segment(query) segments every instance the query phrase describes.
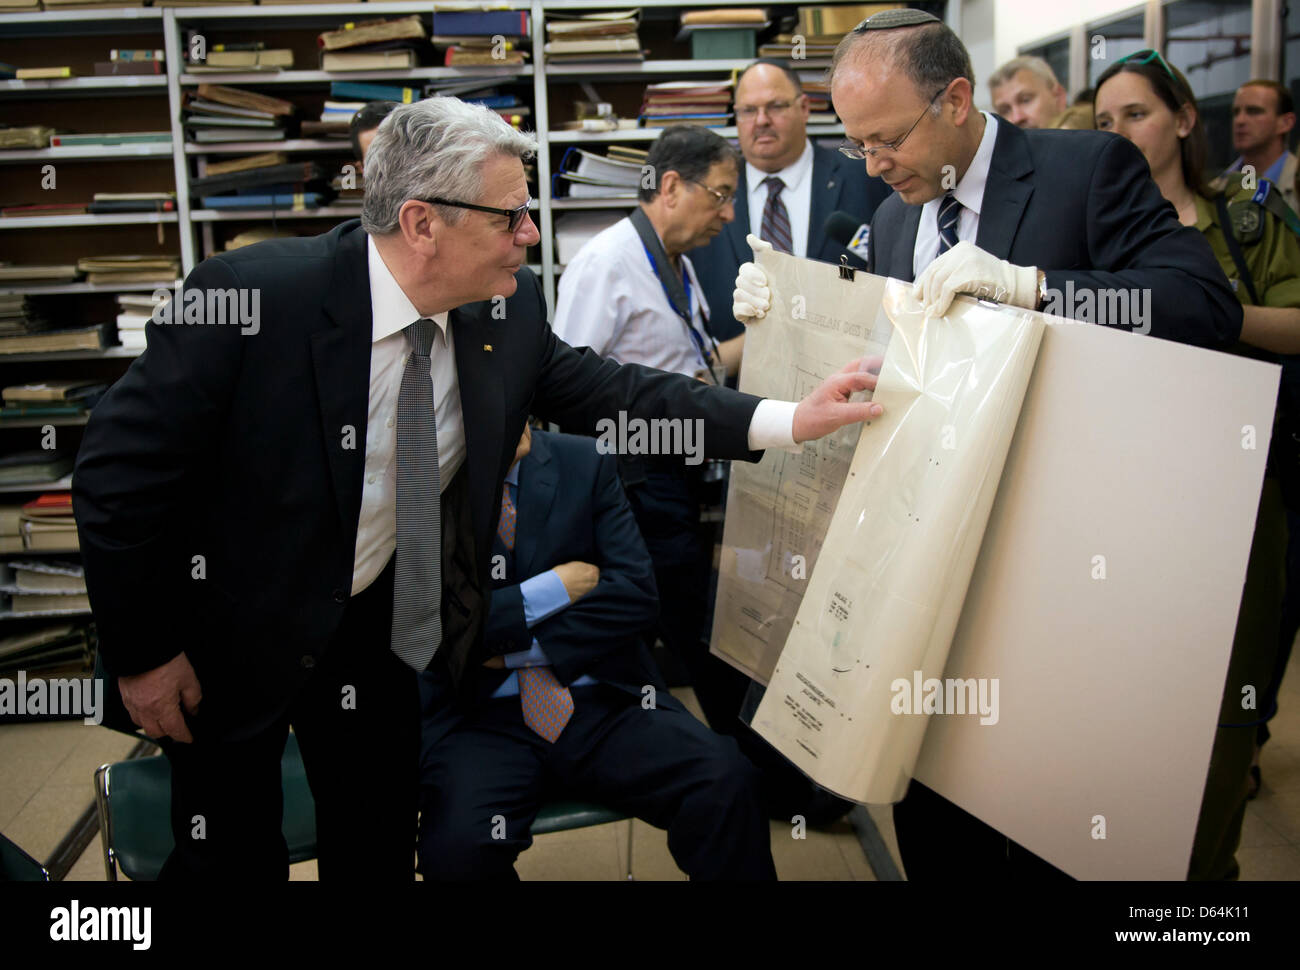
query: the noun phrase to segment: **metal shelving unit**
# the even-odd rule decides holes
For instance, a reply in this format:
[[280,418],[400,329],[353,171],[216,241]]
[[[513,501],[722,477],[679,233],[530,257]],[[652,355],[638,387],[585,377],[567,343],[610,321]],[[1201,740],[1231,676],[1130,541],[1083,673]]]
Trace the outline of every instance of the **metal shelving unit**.
[[0,217],[0,230],[13,229],[35,229],[69,227],[84,227],[153,224],[175,224],[179,220],[176,212],[164,213],[135,213],[37,216],[27,217]]
[[129,160],[143,158],[169,157],[173,155],[172,144],[160,143],[127,144],[115,146],[73,146],[33,149],[0,151],[0,164],[11,164],[37,162]]
[[[64,160],[124,160],[172,155],[177,197],[176,213],[0,220],[0,228],[112,225],[162,221],[180,223],[182,271],[188,273],[200,257],[199,242],[212,251],[214,223],[229,222],[348,219],[359,213],[331,206],[295,211],[196,209],[188,191],[189,159],[276,151],[295,154],[345,155],[351,148],[343,139],[291,139],[281,142],[238,142],[202,145],[186,142],[180,120],[184,93],[200,83],[244,85],[285,94],[335,81],[414,82],[455,79],[531,83],[533,99],[531,122],[539,134],[537,169],[540,199],[533,205],[541,234],[542,261],[536,264],[549,300],[555,296],[554,215],[564,211],[607,208],[628,209],[636,203],[630,199],[551,199],[552,146],[646,143],[658,138],[658,129],[617,130],[610,132],[550,131],[548,83],[657,82],[678,77],[723,76],[750,63],[747,59],[663,59],[637,63],[545,64],[544,49],[547,13],[617,9],[613,0],[497,0],[492,8],[529,11],[531,17],[532,63],[510,67],[428,67],[405,70],[334,72],[307,69],[264,72],[191,73],[185,70],[183,30],[207,25],[225,32],[242,25],[254,30],[331,28],[349,20],[432,13],[434,2],[413,2],[93,9],[0,15],[0,26],[9,36],[139,32],[151,28],[162,29],[168,73],[157,77],[78,78],[35,82],[0,82],[0,98],[13,95],[168,93],[173,145],[70,150],[55,157],[52,150],[0,153],[0,163]],[[640,0],[647,19],[681,7],[753,6],[752,0],[715,0],[694,3],[677,0]],[[0,292],[89,292],[79,288],[7,287]],[[841,135],[842,125],[810,125],[810,137]],[[437,9],[482,9],[483,2],[437,3]],[[826,60],[806,60],[798,68],[825,68]],[[733,127],[714,129],[725,138],[737,137]]]

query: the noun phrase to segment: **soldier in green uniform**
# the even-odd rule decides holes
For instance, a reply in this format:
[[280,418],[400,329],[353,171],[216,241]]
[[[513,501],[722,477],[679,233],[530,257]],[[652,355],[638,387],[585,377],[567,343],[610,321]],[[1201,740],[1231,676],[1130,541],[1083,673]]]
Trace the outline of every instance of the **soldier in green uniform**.
[[[1205,235],[1244,308],[1240,353],[1266,360],[1300,350],[1300,222],[1268,181],[1244,185],[1239,175],[1222,193],[1209,189],[1204,178],[1206,139],[1193,94],[1184,77],[1156,51],[1145,50],[1121,59],[1098,78],[1095,107],[1097,128],[1124,135],[1143,151],[1156,182],[1184,225],[1195,227]],[[1277,654],[1283,587],[1286,526],[1276,460],[1285,428],[1275,428],[1269,466],[1262,492],[1243,595],[1189,870],[1189,879],[1233,879],[1239,874],[1235,856],[1244,817],[1260,715],[1257,698],[1267,694]]]

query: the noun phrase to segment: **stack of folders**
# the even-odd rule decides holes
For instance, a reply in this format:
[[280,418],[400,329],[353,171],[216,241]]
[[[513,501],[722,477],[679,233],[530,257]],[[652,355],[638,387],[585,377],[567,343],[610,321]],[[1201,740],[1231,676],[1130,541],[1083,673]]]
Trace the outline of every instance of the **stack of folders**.
[[178,278],[180,271],[180,261],[173,257],[130,254],[87,257],[78,260],[77,268],[87,274],[87,281],[93,284],[156,283],[171,285]]
[[187,93],[184,106],[187,113],[183,123],[191,138],[198,143],[219,143],[261,141],[272,142],[285,140],[285,123],[294,115],[294,105],[289,101],[228,86],[200,84],[193,96]]
[[0,484],[10,485],[31,484],[43,484],[57,481],[72,471],[74,457],[72,453],[59,449],[40,449],[0,455]]
[[146,334],[147,325],[151,320],[159,303],[152,295],[140,294],[119,294],[118,299],[118,311],[116,322],[118,342],[124,349],[144,351],[147,345]]
[[321,54],[321,69],[327,71],[406,69],[433,63],[434,50],[420,15],[412,15],[391,20],[373,20],[347,24],[342,28],[321,33],[318,38]]
[[691,43],[693,59],[751,58],[755,55],[757,33],[770,26],[765,9],[731,7],[714,9],[683,11],[680,20],[681,27],[676,40]]
[[640,119],[645,128],[662,128],[682,124],[689,124],[710,127],[726,127],[731,117],[732,87],[731,82],[711,82],[679,81],[649,85],[646,90]]
[[76,266],[69,264],[58,265],[46,264],[16,264],[5,262],[0,264],[0,286],[11,287],[21,285],[31,285],[36,286],[64,284],[74,281],[81,275]]
[[145,0],[114,0],[110,3],[106,0],[43,0],[43,6],[48,11],[108,6],[123,7],[142,7],[146,5]]
[[613,154],[601,155],[580,148],[572,147],[567,149],[553,178],[553,193],[554,197],[630,199],[636,198],[642,178],[642,162],[618,157]]
[[124,49],[110,49],[108,61],[99,61],[94,63],[94,73],[98,76],[139,76],[160,75],[165,73],[165,51],[161,49]]
[[548,12],[546,25],[548,37],[544,50],[548,63],[621,62],[641,62],[645,57],[637,31],[641,14],[639,9],[581,14]]
[[19,308],[14,308],[10,301],[3,329],[0,333],[0,354],[39,353],[75,350],[102,350],[105,337],[103,323],[88,313],[69,312],[59,296],[43,296],[25,295]]
[[463,10],[459,11],[436,11],[433,15],[433,43],[441,49],[445,66],[515,66],[523,64],[527,58],[527,39],[530,33],[528,12],[521,10]]
[[135,132],[100,133],[70,133],[52,134],[49,141],[50,147],[57,148],[67,148],[93,146],[97,147],[153,144],[171,146],[171,131],[137,131]]
[[110,193],[96,192],[92,202],[86,207],[88,213],[97,214],[164,212],[175,211],[175,194],[170,192]]
[[23,543],[21,523],[21,504],[6,504],[0,506],[0,554],[5,554],[23,551],[25,547]]
[[0,336],[26,332],[25,298],[20,292],[11,294],[0,294]]
[[[7,563],[0,572],[0,591],[7,595],[7,614],[17,616],[49,616],[84,613],[90,609],[83,569],[74,562],[20,560]],[[67,521],[72,522],[69,494]]]
[[596,235],[625,217],[625,211],[601,209],[567,212],[557,216],[555,220],[556,260],[561,266],[571,262],[581,248]]
[[199,199],[204,207],[218,209],[292,208],[297,209],[317,207],[327,200],[328,176],[320,164],[308,160],[259,166],[221,174],[211,174],[190,180],[190,195]]
[[[38,125],[25,126],[8,128],[0,128],[0,150],[11,149],[40,149],[49,147],[51,138],[54,134],[54,129],[46,126]],[[0,78],[5,73],[0,69]]]
[[804,94],[808,97],[810,111],[807,124],[835,124],[838,120],[832,105],[828,85],[825,80],[825,71],[819,70],[798,71]]
[[3,406],[0,410],[0,421],[54,417],[84,417],[108,389],[105,383],[89,379],[70,380],[56,380],[9,386],[3,389]]
[[[26,550],[33,551],[71,551],[80,548],[70,491],[43,494],[37,499],[22,505],[21,526]],[[59,477],[66,475],[72,470],[72,464],[69,460],[66,469]]]
[[760,57],[789,60],[797,68],[800,61],[829,59],[843,36],[851,31],[863,20],[877,13],[906,6],[902,3],[851,4],[839,4],[816,6],[802,6],[797,8],[797,20],[783,24],[783,31],[770,42],[762,45],[758,51]]
[[233,72],[276,72],[293,67],[294,59],[293,50],[285,48],[268,49],[263,41],[236,43],[217,43],[203,50],[204,56],[201,60],[193,60],[186,63],[186,71],[191,74]]
[[[29,684],[35,679],[81,677],[92,673],[94,665],[93,652],[95,640],[92,626],[87,622],[72,622],[65,619],[56,623],[22,624],[15,632],[0,638],[0,677],[15,679],[20,671],[27,676]],[[49,719],[48,715],[29,712],[25,715],[7,714],[6,720],[26,720]]]

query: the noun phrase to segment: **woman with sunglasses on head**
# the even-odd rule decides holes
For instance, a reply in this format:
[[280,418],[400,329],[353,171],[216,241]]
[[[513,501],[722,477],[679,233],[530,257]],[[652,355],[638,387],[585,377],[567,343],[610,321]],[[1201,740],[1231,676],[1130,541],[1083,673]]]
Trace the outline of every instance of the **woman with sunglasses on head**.
[[[1103,73],[1096,84],[1096,128],[1126,136],[1144,153],[1154,180],[1184,225],[1196,227],[1205,236],[1244,309],[1240,353],[1261,359],[1300,352],[1300,242],[1286,223],[1296,218],[1266,182],[1249,186],[1238,172],[1223,193],[1212,191],[1204,181],[1206,139],[1194,96],[1185,78],[1156,51],[1144,50],[1120,60]],[[1286,531],[1279,471],[1279,442],[1290,438],[1291,421],[1278,420],[1275,427],[1210,766],[1191,858],[1189,879],[1233,879],[1240,873],[1235,857],[1251,781],[1259,718],[1272,712],[1243,707],[1243,688],[1250,686],[1249,696],[1267,695],[1277,653]]]

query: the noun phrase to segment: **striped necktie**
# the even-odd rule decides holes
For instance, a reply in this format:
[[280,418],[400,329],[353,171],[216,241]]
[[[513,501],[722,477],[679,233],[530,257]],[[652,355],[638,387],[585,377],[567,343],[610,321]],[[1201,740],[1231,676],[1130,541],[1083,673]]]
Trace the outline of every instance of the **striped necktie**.
[[943,254],[956,245],[958,241],[957,229],[961,212],[963,208],[961,203],[949,192],[943,198],[938,209],[937,220],[940,241],[939,248],[939,256]]
[[[521,667],[517,672],[522,716],[528,727],[549,742],[555,743],[571,718],[574,708],[572,695],[568,688],[561,684],[550,666]],[[507,550],[514,550],[516,537],[517,510],[510,494],[510,486],[508,482],[503,488],[501,513],[498,526],[498,536]]]
[[396,561],[391,649],[400,659],[419,672],[426,668],[441,644],[441,532],[440,481],[430,354],[436,325],[429,319],[421,319],[404,329],[411,346],[402,376],[397,407]]
[[788,213],[784,203],[780,200],[780,194],[786,185],[778,176],[769,176],[759,183],[768,187],[769,192],[763,212],[760,235],[762,239],[771,243],[776,250],[787,254],[792,253],[792,236]]

